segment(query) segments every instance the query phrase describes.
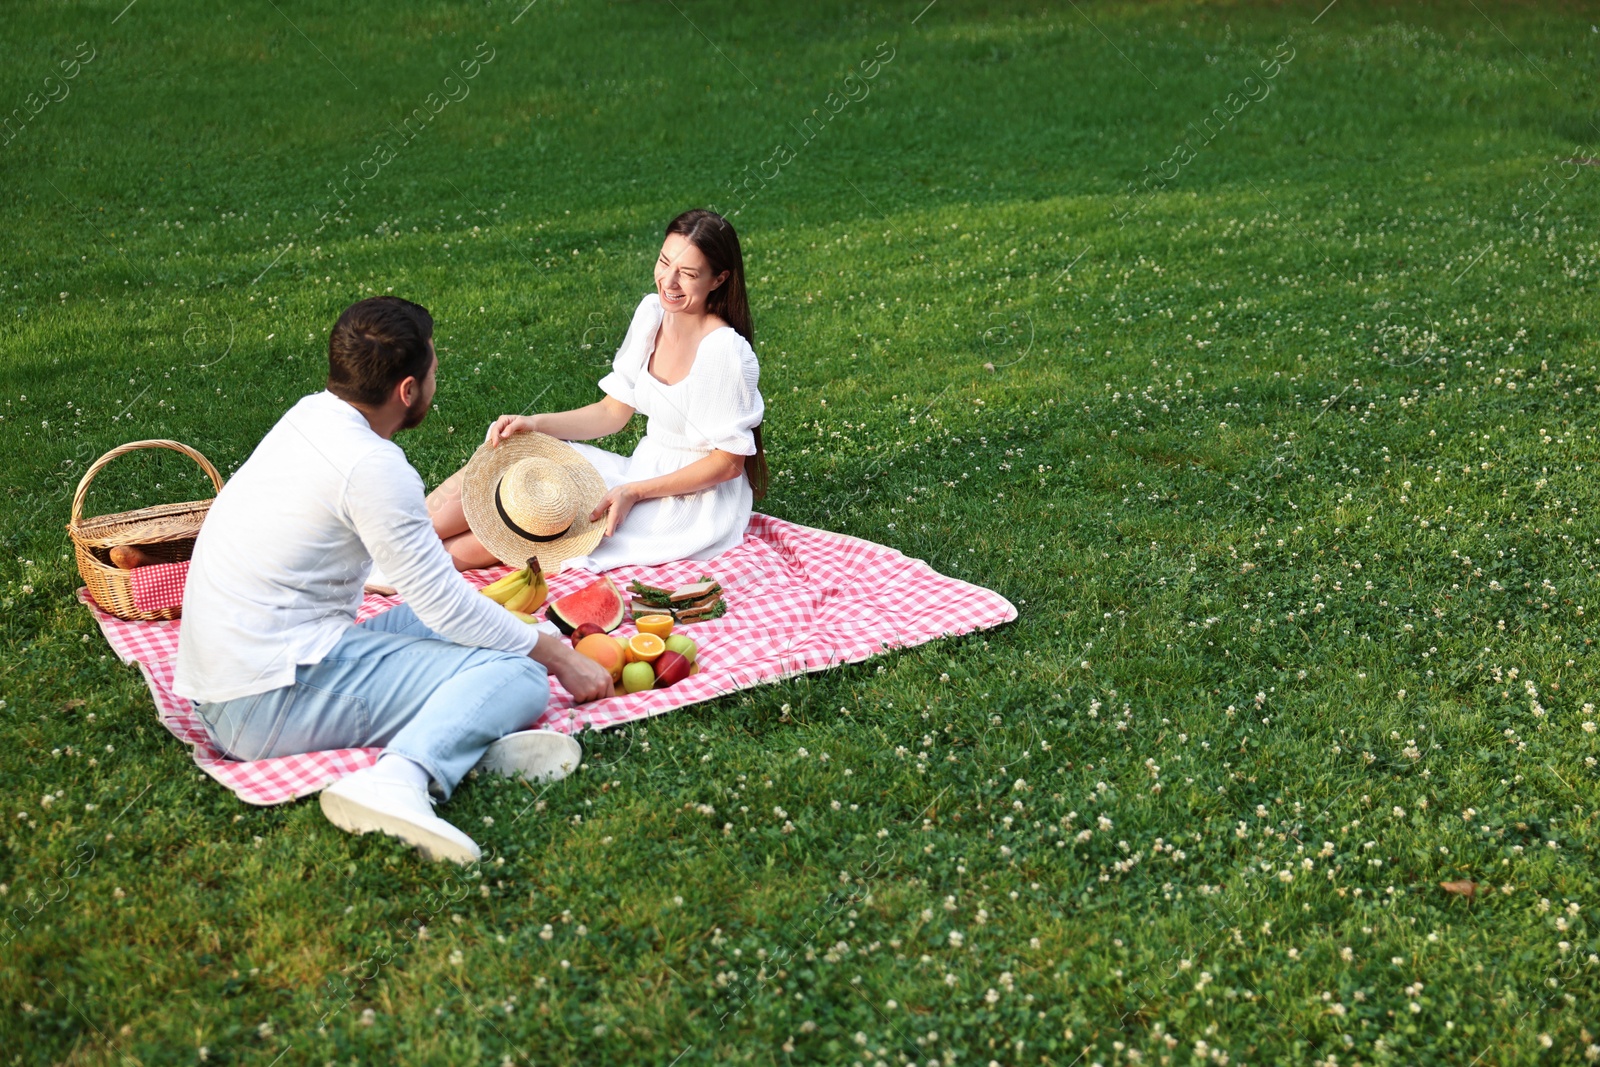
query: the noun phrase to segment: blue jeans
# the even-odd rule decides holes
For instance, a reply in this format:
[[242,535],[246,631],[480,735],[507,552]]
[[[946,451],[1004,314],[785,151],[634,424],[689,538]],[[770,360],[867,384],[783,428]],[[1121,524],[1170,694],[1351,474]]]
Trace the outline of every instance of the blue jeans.
[[401,605],[351,628],[321,662],[297,667],[295,684],[223,702],[196,705],[212,741],[235,760],[250,760],[330,749],[379,746],[422,765],[445,798],[480,758],[490,742],[528,726],[543,713],[550,695],[546,667],[527,656],[453,644],[428,629],[408,606]]

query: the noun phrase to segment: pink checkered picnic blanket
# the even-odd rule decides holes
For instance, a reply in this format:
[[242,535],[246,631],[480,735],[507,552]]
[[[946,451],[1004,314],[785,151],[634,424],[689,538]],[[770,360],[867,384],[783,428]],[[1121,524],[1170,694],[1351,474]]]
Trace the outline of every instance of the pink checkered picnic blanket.
[[[696,640],[701,672],[672,686],[576,705],[552,675],[548,709],[532,726],[572,733],[621,725],[749,687],[868,658],[882,652],[1002,624],[1017,617],[1015,607],[996,592],[936,573],[924,562],[870,541],[754,514],[742,544],[708,561],[680,561],[648,567],[620,567],[606,573],[624,589],[633,578],[657,587],[679,588],[709,573],[721,583],[728,611],[718,619],[686,626],[682,632]],[[79,590],[112,648],[124,662],[137,662],[153,696],[161,723],[192,748],[196,765],[247,803],[272,806],[319,790],[340,777],[375,762],[379,749],[344,749],[241,762],[226,758],[211,742],[192,704],[171,691],[180,622],[129,622],[101,612],[85,590]],[[570,570],[549,579],[552,600],[595,580],[588,572]],[[366,619],[400,603],[400,599],[368,595],[357,618]],[[502,568],[467,573],[466,578],[479,588],[510,570]],[[618,634],[635,632],[626,622]]]

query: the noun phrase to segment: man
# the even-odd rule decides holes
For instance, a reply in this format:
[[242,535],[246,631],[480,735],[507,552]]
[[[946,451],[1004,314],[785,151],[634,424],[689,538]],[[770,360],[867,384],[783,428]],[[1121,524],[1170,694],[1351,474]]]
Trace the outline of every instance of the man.
[[[194,702],[212,740],[235,759],[247,760],[327,749],[382,746],[380,761],[333,784],[320,795],[322,811],[339,828],[358,834],[375,830],[400,838],[432,858],[471,863],[482,854],[470,837],[432,812],[429,787],[447,799],[462,777],[480,761],[502,773],[557,778],[577,764],[577,743],[555,731],[518,731],[543,713],[552,672],[579,703],[613,694],[609,672],[567,647],[550,623],[530,626],[477,592],[459,576],[430,522],[421,479],[391,438],[423,422],[434,397],[437,364],[429,312],[395,296],[358,301],[343,313],[330,334],[328,391],[304,397],[280,419],[213,502],[196,544],[187,580],[174,689]],[[355,618],[374,557],[407,603],[357,626]]]

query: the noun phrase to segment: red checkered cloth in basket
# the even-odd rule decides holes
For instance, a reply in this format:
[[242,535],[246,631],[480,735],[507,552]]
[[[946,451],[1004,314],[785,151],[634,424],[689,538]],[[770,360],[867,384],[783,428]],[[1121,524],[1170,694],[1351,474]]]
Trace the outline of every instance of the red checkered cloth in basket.
[[[868,658],[881,652],[1004,624],[1018,614],[1010,602],[995,592],[936,573],[924,562],[869,541],[754,514],[742,544],[709,561],[679,561],[648,567],[619,567],[607,573],[623,590],[633,578],[657,587],[677,588],[710,573],[721,583],[728,609],[722,617],[682,628],[698,644],[700,673],[670,687],[576,705],[552,676],[549,706],[534,726],[570,733],[616,726],[749,687]],[[151,690],[161,723],[191,747],[198,766],[249,804],[272,805],[303,796],[375,761],[378,749],[344,749],[242,762],[227,759],[211,742],[192,704],[171,690],[180,622],[128,622],[101,612],[85,590],[80,590],[111,646],[124,662],[137,662]],[[552,600],[596,580],[584,571],[561,572],[549,580]],[[357,618],[366,619],[400,603],[399,598],[368,596]],[[478,588],[509,571],[503,567],[465,575]],[[618,633],[635,632],[629,622]]]
[[130,589],[135,610],[142,612],[158,612],[181,607],[189,561],[175,563],[148,565],[134,568],[129,573]]

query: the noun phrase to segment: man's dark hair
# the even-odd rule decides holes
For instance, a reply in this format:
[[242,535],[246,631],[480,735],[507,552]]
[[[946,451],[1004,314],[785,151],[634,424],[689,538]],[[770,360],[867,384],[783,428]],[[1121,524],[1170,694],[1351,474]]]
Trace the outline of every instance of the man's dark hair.
[[428,310],[417,304],[391,295],[358,300],[343,312],[330,334],[328,390],[347,402],[377,408],[387,401],[395,386],[409,376],[422,380],[428,373],[431,357],[429,342],[433,333],[433,321]]

